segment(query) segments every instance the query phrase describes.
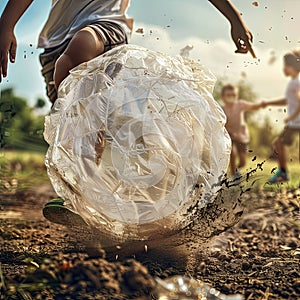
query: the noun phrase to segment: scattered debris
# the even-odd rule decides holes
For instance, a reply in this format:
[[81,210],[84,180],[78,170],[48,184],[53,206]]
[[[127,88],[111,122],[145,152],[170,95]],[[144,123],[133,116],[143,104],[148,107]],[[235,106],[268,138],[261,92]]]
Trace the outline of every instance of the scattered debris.
[[184,57],[188,57],[190,56],[190,52],[194,49],[194,46],[192,45],[186,45],[185,47],[180,50],[180,55]]
[[144,34],[144,29],[142,28],[138,28],[135,32],[140,34]]

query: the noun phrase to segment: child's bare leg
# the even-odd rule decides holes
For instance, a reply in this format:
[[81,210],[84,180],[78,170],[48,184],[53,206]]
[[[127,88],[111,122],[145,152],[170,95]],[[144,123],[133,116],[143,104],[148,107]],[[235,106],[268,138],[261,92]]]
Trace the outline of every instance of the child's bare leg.
[[230,157],[230,165],[231,175],[235,175],[236,173],[236,160],[237,152],[236,147],[233,143],[231,152]]
[[246,164],[246,151],[242,150],[240,150],[238,154],[239,154],[239,163],[238,168],[243,168]]
[[278,155],[279,163],[279,167],[284,170],[287,170],[287,166],[286,155],[285,147],[283,143],[281,142],[280,138],[276,138],[273,143],[274,149]]
[[54,76],[54,80],[56,88],[58,88],[60,83],[68,76],[70,70],[76,66],[82,63],[90,60],[100,55],[104,52],[104,45],[102,41],[97,34],[91,27],[86,27],[76,33],[71,40],[67,48],[57,61],[55,67]]

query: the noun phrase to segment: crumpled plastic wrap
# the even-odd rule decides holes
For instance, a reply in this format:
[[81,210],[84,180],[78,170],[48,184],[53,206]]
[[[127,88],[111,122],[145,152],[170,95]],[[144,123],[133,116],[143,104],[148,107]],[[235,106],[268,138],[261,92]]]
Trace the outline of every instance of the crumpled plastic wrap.
[[200,281],[195,279],[181,276],[175,276],[162,280],[156,277],[157,286],[158,300],[199,300],[197,299],[206,300],[243,300],[244,298],[243,296],[238,294],[234,295],[226,295],[222,294],[211,286]]
[[[200,208],[213,201],[218,189],[218,183],[226,171],[229,158],[231,143],[225,128],[225,117],[222,110],[211,96],[215,81],[214,75],[203,66],[191,60],[180,57],[172,57],[131,45],[126,45],[114,49],[98,57],[71,70],[70,74],[62,83],[58,92],[58,98],[50,114],[46,117],[44,137],[50,146],[46,156],[46,166],[55,191],[70,207],[81,215],[87,223],[119,240],[138,239],[147,239],[157,232],[168,234],[172,231],[177,231],[187,226],[189,209],[196,205]],[[196,185],[201,187],[201,195],[197,199],[191,196]]]

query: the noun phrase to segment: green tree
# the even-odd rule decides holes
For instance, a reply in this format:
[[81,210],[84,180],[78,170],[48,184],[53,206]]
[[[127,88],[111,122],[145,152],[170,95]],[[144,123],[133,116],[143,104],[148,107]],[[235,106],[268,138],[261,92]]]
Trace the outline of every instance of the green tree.
[[2,91],[0,101],[0,148],[6,147],[7,148],[15,148],[33,150],[43,150],[46,148],[46,144],[43,139],[43,117],[35,115],[32,108],[27,104],[27,100],[14,94],[13,88],[8,88]]
[[38,98],[35,104],[34,108],[37,109],[41,109],[45,107],[46,103],[46,101],[44,99],[40,98]]

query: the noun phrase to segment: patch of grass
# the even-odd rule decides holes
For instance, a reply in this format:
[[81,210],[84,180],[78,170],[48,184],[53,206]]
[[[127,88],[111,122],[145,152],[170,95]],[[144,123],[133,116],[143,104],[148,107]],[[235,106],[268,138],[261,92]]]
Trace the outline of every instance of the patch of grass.
[[24,163],[28,163],[32,161],[42,163],[44,162],[45,153],[41,152],[30,151],[12,150],[6,150],[0,152],[0,162],[4,160],[19,160],[23,162]]
[[45,154],[40,152],[22,151],[0,151],[0,190],[22,189],[27,187],[47,181],[48,179],[44,162],[44,158]]
[[259,157],[256,158],[255,161],[252,161],[253,157],[249,157],[247,163],[246,167],[242,170],[242,174],[248,173],[256,169],[257,169],[251,176],[251,181],[256,181],[254,186],[259,188],[263,187],[264,189],[273,191],[280,190],[283,188],[288,189],[294,189],[299,188],[300,184],[300,163],[297,161],[290,161],[288,164],[288,169],[291,179],[289,182],[271,185],[267,183],[268,179],[273,176],[277,169],[278,163],[274,160],[266,159]]
[[[29,151],[2,151],[0,154],[0,191],[4,189],[14,188],[15,183],[17,182],[18,188],[23,188],[44,182],[49,180],[45,169],[44,161],[45,153]],[[247,166],[242,170],[242,174],[253,172],[251,176],[251,182],[255,181],[254,187],[259,188],[263,187],[264,189],[271,190],[280,190],[281,188],[292,189],[298,188],[300,183],[300,163],[297,161],[290,161],[288,165],[291,181],[287,183],[278,184],[272,185],[266,184],[267,180],[271,177],[277,165],[277,161],[263,158],[264,157],[256,157],[255,161],[252,161],[253,157],[249,155],[247,162]],[[256,166],[262,164],[261,168]]]

